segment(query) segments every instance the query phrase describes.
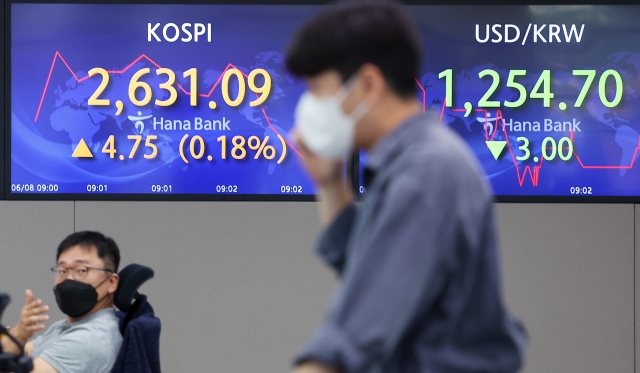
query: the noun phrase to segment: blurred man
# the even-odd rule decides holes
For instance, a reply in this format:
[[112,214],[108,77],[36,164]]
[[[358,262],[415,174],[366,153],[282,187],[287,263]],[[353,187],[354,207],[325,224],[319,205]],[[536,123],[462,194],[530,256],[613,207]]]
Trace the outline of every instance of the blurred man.
[[[304,158],[304,164],[317,185],[321,220],[327,226],[318,243],[317,252],[340,274],[341,282],[325,320],[296,358],[295,373],[373,372],[398,373],[517,372],[523,364],[524,331],[508,314],[501,301],[497,238],[491,194],[478,163],[464,142],[432,116],[423,114],[416,96],[416,77],[419,72],[421,49],[416,27],[399,6],[386,3],[348,3],[329,8],[302,26],[291,43],[286,61],[290,73],[305,78],[309,86],[297,105],[295,135]],[[369,156],[365,172],[366,194],[361,204],[354,205],[352,192],[343,179],[343,160],[358,149],[365,149]]]
[[[109,373],[116,359],[122,340],[118,322],[113,305],[113,297],[118,285],[119,278],[117,272],[120,260],[119,248],[113,240],[97,232],[86,231],[74,233],[63,240],[57,249],[56,264],[51,270],[54,276],[54,290],[56,301],[61,311],[67,315],[67,319],[56,322],[42,335],[27,343],[34,333],[45,328],[42,322],[47,320],[48,306],[42,304],[41,300],[35,300],[31,290],[26,290],[26,303],[21,312],[20,320],[16,326],[10,329],[10,333],[25,345],[25,351],[34,358],[34,373]],[[4,350],[8,352],[19,353],[18,349],[7,337],[3,337],[0,341]]]

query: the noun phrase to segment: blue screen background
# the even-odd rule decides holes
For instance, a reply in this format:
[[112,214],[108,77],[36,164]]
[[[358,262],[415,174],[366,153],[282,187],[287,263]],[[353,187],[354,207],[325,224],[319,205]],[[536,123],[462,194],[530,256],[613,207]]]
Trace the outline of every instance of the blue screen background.
[[[438,113],[441,123],[452,129],[465,140],[479,160],[496,195],[501,196],[640,196],[640,166],[637,162],[640,126],[640,6],[505,6],[435,7],[417,6],[410,8],[411,14],[417,19],[423,39],[425,56],[416,97],[423,103],[426,110]],[[516,79],[531,93],[543,70],[551,70],[551,91],[555,95],[549,107],[544,107],[542,100],[529,98],[521,108],[478,109],[476,103],[488,90],[492,82],[488,77],[480,79],[477,74],[486,68],[499,72],[500,84],[490,99],[502,102],[517,100],[517,90],[505,87],[510,70],[526,70],[526,76]],[[598,79],[605,70],[616,70],[621,76],[624,88],[621,102],[616,107],[606,108],[598,96]],[[504,35],[504,24],[512,24],[520,27],[520,39],[512,43],[479,43],[476,39],[476,24],[480,25],[481,40],[486,34],[483,29],[487,25],[501,24]],[[564,136],[572,139],[574,154],[568,161],[543,159],[542,143],[549,136],[557,144]],[[596,77],[581,107],[572,107],[585,81],[585,77],[574,77],[572,71],[578,69],[596,70]],[[577,32],[585,24],[580,41],[567,43],[564,29],[560,28],[560,42],[548,38],[551,24],[570,27],[575,24]],[[444,79],[438,79],[439,72],[453,68],[453,107],[444,107],[445,87]],[[485,140],[507,141],[507,146],[497,161],[487,147]],[[532,42],[532,30],[523,46],[522,41],[528,24],[545,26],[540,33],[546,41],[536,38],[536,43]],[[517,137],[527,137],[531,156],[522,161],[515,158],[525,156]],[[544,120],[551,120],[553,127],[560,121],[562,130],[544,131]],[[516,124],[526,122],[540,122],[541,130],[535,131]],[[468,101],[473,103],[473,112],[466,118],[463,104]],[[613,99],[612,78],[606,84],[608,100]],[[559,109],[559,102],[565,102],[569,108],[563,111]],[[361,156],[361,167],[366,166],[366,156]],[[570,131],[574,123],[579,123],[578,130]],[[512,125],[503,126],[503,120]],[[498,38],[490,32],[491,39]]]
[[[87,193],[91,186],[108,184],[107,194],[152,193],[152,185],[171,186],[171,193],[186,194],[230,193],[254,195],[294,193],[308,195],[315,193],[288,134],[293,125],[293,111],[305,84],[285,73],[283,53],[295,29],[320,8],[311,6],[13,4],[11,18],[11,185],[57,184],[59,193]],[[425,110],[437,112],[442,123],[461,135],[476,155],[496,196],[568,196],[588,190],[592,196],[640,196],[640,172],[637,166],[640,125],[640,6],[413,6],[408,8],[419,24],[425,61],[416,80],[417,99],[423,102]],[[178,101],[170,107],[131,105],[126,94],[132,74],[143,68],[152,68],[144,80],[152,86],[154,98],[163,98],[158,85],[166,79],[153,73],[158,66],[173,69],[180,85],[189,90],[189,82],[181,74],[191,68],[198,68],[200,93],[212,95],[199,98],[199,107],[190,107],[188,96],[178,89]],[[260,107],[249,107],[248,100],[234,109],[224,104],[218,79],[230,64],[247,74],[258,67],[268,71],[273,83],[269,99]],[[542,100],[528,97],[523,107],[478,109],[476,104],[491,86],[491,79],[477,77],[484,68],[497,71],[501,80],[491,99],[501,102],[516,100],[517,91],[505,86],[511,70],[526,70],[526,76],[517,79],[531,93],[543,70],[551,70],[552,105],[544,108]],[[160,22],[159,35],[165,23],[211,23],[212,41],[187,42],[147,41],[147,24]],[[276,159],[268,160],[248,148],[245,160],[221,159],[218,137],[226,134],[229,153],[233,136],[266,138],[276,151]],[[598,95],[599,76],[609,68],[619,72],[623,82],[623,98],[615,108],[605,108]],[[483,35],[486,24],[516,25],[521,32],[516,42],[483,43],[476,41],[476,24]],[[145,116],[143,135],[157,135],[158,156],[149,161],[142,156],[150,152],[142,145],[133,159],[128,158],[133,142],[126,137],[137,133],[135,116]],[[101,97],[111,99],[112,107],[87,106],[87,100],[100,84],[100,77],[83,80],[94,66],[116,71]],[[566,136],[572,139],[574,154],[569,160],[543,160],[542,143],[549,136],[557,143]],[[205,156],[197,160],[187,154],[188,164],[180,157],[180,141],[185,134],[202,137],[206,145]],[[572,74],[573,69],[596,70],[596,78],[581,108],[572,107],[585,80]],[[562,29],[557,40],[549,41],[549,25],[584,26],[580,42],[567,42]],[[152,121],[191,119],[191,130],[154,130]],[[195,117],[229,123],[229,130],[195,131],[193,122]],[[437,76],[446,69],[453,69],[453,107],[444,107],[445,83]],[[70,157],[82,138],[95,156],[89,160]],[[529,24],[547,27],[539,34],[548,40],[534,42],[531,31],[524,46],[521,42]],[[496,161],[484,141],[489,140],[507,141],[507,146]],[[579,123],[575,130],[544,131],[544,122]],[[114,134],[117,154],[113,159],[101,151],[109,136]],[[523,155],[521,136],[529,139],[530,158],[523,160],[515,159]],[[539,132],[515,127],[523,122],[539,122],[542,128]],[[115,100],[124,101],[124,113],[115,116]],[[281,164],[276,163],[284,149],[278,135],[284,137],[287,154]],[[463,108],[466,101],[473,103],[473,112],[465,118]],[[214,111],[207,107],[210,99],[219,105]],[[611,99],[612,78],[605,87]],[[567,103],[567,110],[559,109],[559,102]]]
[[[287,187],[299,194],[314,194],[313,186],[301,166],[289,135],[292,128],[294,107],[304,88],[303,82],[285,73],[283,52],[295,28],[313,13],[315,8],[310,6],[286,7],[261,6],[12,4],[12,134],[11,184],[56,183],[61,193],[87,193],[89,185],[108,185],[107,193],[151,193],[152,185],[171,186],[171,193],[206,194],[231,191],[237,194],[280,194]],[[178,90],[178,101],[170,107],[155,106],[153,99],[147,106],[136,107],[128,100],[128,86],[133,74],[144,67],[152,70],[143,80],[152,87],[153,97],[162,99],[166,93],[157,87],[168,78],[154,74],[158,66],[169,68],[176,73],[177,80],[188,92],[190,84],[181,74],[190,68],[198,68],[199,94],[207,94],[213,89],[209,97],[199,97],[198,107],[189,106],[189,96]],[[224,104],[219,79],[229,64],[246,74],[257,68],[265,69],[271,75],[272,87],[268,100],[261,106],[251,107],[248,102],[255,97],[248,88],[245,101],[235,109]],[[162,23],[155,33],[161,36],[164,23],[211,23],[211,43],[204,34],[198,42],[147,41],[147,23]],[[276,152],[274,159],[268,160],[244,146],[248,153],[243,160],[232,159],[230,152],[233,147],[231,140],[235,135],[262,140],[269,136],[267,146],[272,145]],[[86,101],[96,90],[102,79],[98,76],[80,82],[94,66],[121,73],[110,75],[109,85],[100,97],[112,100],[109,107],[89,106]],[[194,135],[201,135],[206,145],[205,155],[198,161],[186,153],[187,165],[180,155],[180,140],[187,133],[186,150]],[[139,134],[134,117],[150,117],[143,121],[143,141],[135,157],[128,159],[134,142],[126,136]],[[152,124],[168,120],[190,120],[191,130],[162,130]],[[142,158],[152,150],[144,148],[144,138],[150,134],[157,136],[158,156],[150,160]],[[95,157],[87,159],[70,157],[81,140],[85,141]],[[194,130],[194,118],[219,122],[215,130]],[[113,159],[101,151],[110,135],[114,135],[117,154]],[[223,135],[227,137],[227,159],[221,159],[221,143],[216,140]],[[229,85],[232,99],[237,95],[237,79],[232,77]],[[117,116],[114,104],[117,99],[124,101],[124,112]],[[287,153],[281,164],[277,163],[284,151],[279,135],[285,140]],[[207,104],[212,99],[218,104],[216,110],[211,110]],[[228,130],[219,130],[220,123],[227,123]]]

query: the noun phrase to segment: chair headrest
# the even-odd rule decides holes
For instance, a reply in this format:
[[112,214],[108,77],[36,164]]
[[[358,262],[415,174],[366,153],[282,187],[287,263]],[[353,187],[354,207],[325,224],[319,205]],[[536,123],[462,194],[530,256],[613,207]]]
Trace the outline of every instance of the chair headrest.
[[119,284],[114,296],[114,303],[117,308],[123,312],[127,312],[135,300],[139,295],[137,291],[141,285],[153,277],[154,273],[153,269],[139,264],[130,264],[119,272]]

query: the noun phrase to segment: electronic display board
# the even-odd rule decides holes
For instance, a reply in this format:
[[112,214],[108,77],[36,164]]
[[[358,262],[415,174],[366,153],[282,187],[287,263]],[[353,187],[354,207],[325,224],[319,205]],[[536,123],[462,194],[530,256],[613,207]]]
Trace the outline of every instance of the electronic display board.
[[290,139],[295,105],[305,87],[302,79],[295,79],[285,71],[283,53],[295,28],[319,8],[312,6],[96,4],[50,4],[12,3],[11,8],[11,148],[10,196],[36,194],[84,198],[88,195],[187,195],[232,198],[313,199],[314,189],[299,160],[300,154]]
[[[479,160],[496,195],[502,200],[514,201],[557,200],[623,200],[640,196],[640,165],[638,159],[640,118],[640,5],[535,5],[529,6],[418,6],[410,8],[421,30],[425,54],[421,74],[416,79],[418,100],[422,101],[424,110],[436,113],[442,125],[447,126],[463,137]],[[367,164],[364,153],[360,159],[361,167]],[[360,193],[366,192],[360,179]]]
[[[305,88],[303,80],[288,75],[284,66],[284,50],[297,27],[322,8],[318,5],[140,4],[100,4],[10,3],[10,43],[5,47],[10,57],[10,112],[5,115],[8,148],[6,194],[9,198],[83,198],[236,199],[313,200],[314,188],[299,161],[300,156],[290,137],[295,105]],[[558,200],[635,200],[640,194],[640,172],[636,166],[639,146],[640,32],[640,5],[411,5],[407,8],[420,26],[424,56],[421,72],[416,78],[416,94],[425,111],[435,111],[441,123],[458,133],[474,151],[496,195],[504,201]],[[361,179],[353,181],[365,193]],[[363,154],[360,167],[367,165]]]

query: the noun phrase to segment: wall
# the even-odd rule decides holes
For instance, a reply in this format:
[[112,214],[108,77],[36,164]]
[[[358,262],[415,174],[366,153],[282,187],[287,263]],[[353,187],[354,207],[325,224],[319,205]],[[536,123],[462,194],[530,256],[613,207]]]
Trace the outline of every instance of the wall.
[[[56,307],[51,288],[53,280],[48,269],[54,264],[56,245],[72,230],[98,229],[114,237],[122,248],[123,265],[134,262],[150,265],[157,275],[140,290],[147,295],[163,323],[161,353],[163,371],[260,372],[288,372],[291,357],[321,319],[336,282],[335,276],[312,254],[312,244],[320,228],[313,203],[179,202],[32,202],[0,201],[0,291],[10,292],[14,300],[3,316],[4,323],[14,325],[24,298],[24,289],[29,287],[53,309],[50,313],[52,321],[63,317]],[[635,256],[635,225],[640,209],[632,205],[499,204],[498,210],[502,247],[505,300],[515,315],[526,323],[531,338],[525,373],[595,373],[634,372],[639,363],[635,358],[635,299],[635,269],[640,263]]]
[[635,372],[634,303],[635,296],[634,275],[635,237],[634,220],[640,210],[634,211],[634,205],[540,205],[499,205],[499,210],[502,241],[504,284],[506,300],[512,311],[525,322],[531,338],[526,372],[535,373],[598,373]]

